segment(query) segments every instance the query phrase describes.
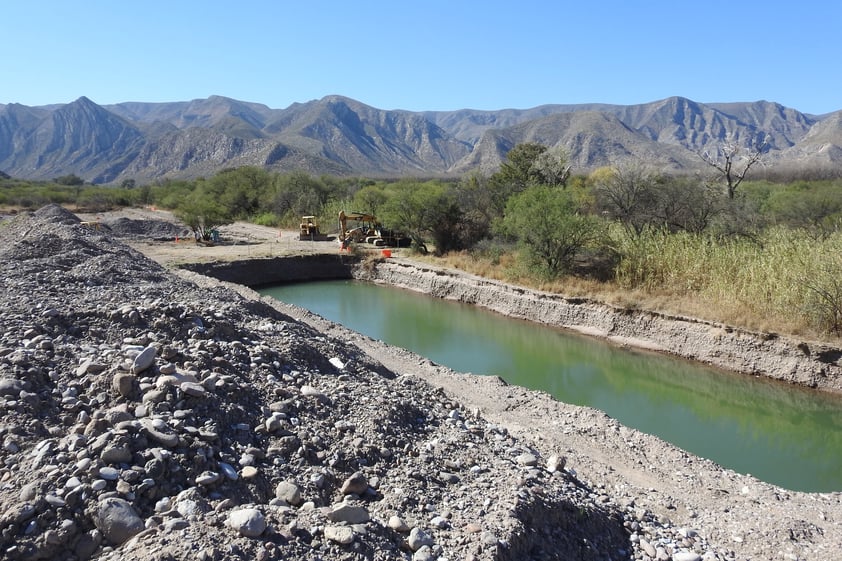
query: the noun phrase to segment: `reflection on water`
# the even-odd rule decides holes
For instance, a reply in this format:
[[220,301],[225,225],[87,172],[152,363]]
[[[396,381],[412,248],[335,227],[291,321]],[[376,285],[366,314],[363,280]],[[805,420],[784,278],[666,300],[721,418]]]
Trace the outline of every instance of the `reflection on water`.
[[732,374],[656,354],[622,350],[599,341],[505,317],[471,306],[448,302],[407,291],[352,281],[332,281],[265,288],[260,292],[307,309],[361,333],[410,350],[459,371],[497,375],[513,384],[548,392],[561,401],[600,409],[624,424],[655,435],[697,455],[792,490],[817,491],[842,491],[842,399],[749,376]]

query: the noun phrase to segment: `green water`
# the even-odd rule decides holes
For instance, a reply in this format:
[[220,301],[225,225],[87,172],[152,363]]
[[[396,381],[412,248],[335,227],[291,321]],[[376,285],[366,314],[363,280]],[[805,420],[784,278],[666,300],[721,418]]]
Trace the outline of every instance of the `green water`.
[[734,470],[792,490],[811,491],[842,491],[842,399],[749,376],[732,374],[656,354],[622,350],[599,341],[509,318],[471,306],[454,303],[399,289],[352,281],[333,281],[271,287],[260,290],[264,294],[300,306],[361,333],[410,350],[459,371],[500,376],[510,383],[548,392],[560,401],[597,408],[628,426],[647,432]]

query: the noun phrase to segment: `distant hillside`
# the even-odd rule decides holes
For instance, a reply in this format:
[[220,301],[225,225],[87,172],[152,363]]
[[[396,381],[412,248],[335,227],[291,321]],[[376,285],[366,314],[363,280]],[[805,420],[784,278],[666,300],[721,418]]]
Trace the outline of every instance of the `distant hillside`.
[[529,109],[469,110],[442,112],[383,111],[342,96],[331,96],[282,109],[216,96],[205,99],[167,103],[130,102],[101,106],[84,97],[67,104],[33,107],[16,104],[0,105],[0,171],[22,179],[48,179],[72,173],[92,183],[118,183],[127,178],[139,182],[208,176],[228,167],[254,165],[277,171],[301,170],[312,173],[340,175],[445,177],[475,171],[494,172],[510,148],[522,141],[564,146],[577,173],[634,159],[671,171],[689,171],[705,167],[698,154],[716,147],[729,137],[745,144],[763,138],[769,148],[763,163],[771,168],[800,169],[838,169],[842,163],[842,111],[820,116],[808,115],[772,102],[703,104],[679,97],[630,106],[599,104],[545,105]]

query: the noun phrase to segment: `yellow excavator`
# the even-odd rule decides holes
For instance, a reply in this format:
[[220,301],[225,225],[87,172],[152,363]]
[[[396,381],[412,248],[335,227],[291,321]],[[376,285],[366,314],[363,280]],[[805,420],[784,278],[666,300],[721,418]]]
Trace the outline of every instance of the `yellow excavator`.
[[350,242],[365,243],[380,247],[409,247],[411,239],[406,236],[383,227],[374,215],[354,212],[347,213],[343,209],[339,214],[340,229],[339,234],[340,242],[346,247]]

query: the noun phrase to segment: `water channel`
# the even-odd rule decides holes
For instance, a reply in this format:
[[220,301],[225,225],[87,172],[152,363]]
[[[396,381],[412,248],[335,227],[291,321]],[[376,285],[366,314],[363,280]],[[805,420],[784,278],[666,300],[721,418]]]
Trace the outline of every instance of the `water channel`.
[[701,457],[788,489],[813,492],[842,491],[842,398],[749,376],[732,374],[659,354],[623,350],[600,341],[496,314],[473,306],[455,303],[400,289],[353,281],[329,281],[262,288],[261,293],[303,307],[362,334],[412,351],[458,371],[499,376],[510,383],[547,392],[560,401],[600,409],[623,424],[657,436]]

